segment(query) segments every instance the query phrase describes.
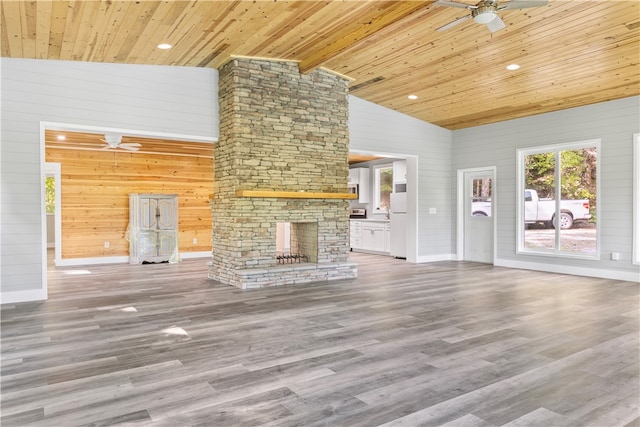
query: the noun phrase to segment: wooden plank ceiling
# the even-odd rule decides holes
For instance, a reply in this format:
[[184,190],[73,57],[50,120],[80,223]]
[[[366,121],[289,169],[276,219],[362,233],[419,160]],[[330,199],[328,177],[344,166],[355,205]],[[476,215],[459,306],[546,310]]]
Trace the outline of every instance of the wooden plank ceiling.
[[[208,158],[214,159],[214,143],[208,143],[173,140],[168,140],[157,138],[141,137],[122,135],[121,143],[136,143],[141,145],[136,150],[131,151],[120,148],[108,148],[104,140],[106,135],[94,133],[51,130],[45,130],[45,149],[60,149],[86,151],[111,151],[116,156],[120,153],[148,154]],[[349,153],[349,164],[358,163],[382,159],[378,156],[355,153]]]
[[151,154],[194,157],[209,158],[213,159],[214,147],[213,143],[203,143],[186,141],[170,140],[155,138],[122,135],[121,140],[122,144],[133,143],[141,144],[135,151],[126,150],[122,148],[110,148],[104,141],[106,135],[86,132],[77,132],[50,130],[45,130],[45,148],[53,148],[86,151],[110,151],[117,155],[118,153],[133,152],[139,154]]
[[[248,56],[299,61],[302,73],[322,67],[352,78],[351,94],[449,129],[458,129],[636,95],[640,94],[640,14],[638,1],[594,0],[551,0],[547,6],[500,12],[507,27],[494,33],[470,19],[446,31],[436,29],[466,14],[467,10],[438,6],[430,1],[101,1],[1,1],[1,53],[3,57],[187,66],[217,68],[234,56]],[[156,47],[160,43],[171,43],[174,48],[162,51]],[[515,72],[504,69],[511,62],[522,67]],[[418,95],[416,100],[407,99],[408,94]],[[473,5],[476,0],[458,0]]]

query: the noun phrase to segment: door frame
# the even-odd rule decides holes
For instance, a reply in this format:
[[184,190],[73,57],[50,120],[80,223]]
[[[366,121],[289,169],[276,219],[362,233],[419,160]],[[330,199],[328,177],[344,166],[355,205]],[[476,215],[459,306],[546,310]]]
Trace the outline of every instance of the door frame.
[[492,174],[492,196],[491,205],[493,233],[492,264],[495,265],[497,250],[497,217],[498,210],[497,185],[496,180],[497,170],[496,166],[483,167],[460,169],[457,170],[457,223],[456,228],[457,232],[456,245],[456,258],[459,262],[464,260],[464,231],[465,229],[464,224],[465,214],[464,209],[465,193],[464,178],[466,173],[477,172],[486,172]]

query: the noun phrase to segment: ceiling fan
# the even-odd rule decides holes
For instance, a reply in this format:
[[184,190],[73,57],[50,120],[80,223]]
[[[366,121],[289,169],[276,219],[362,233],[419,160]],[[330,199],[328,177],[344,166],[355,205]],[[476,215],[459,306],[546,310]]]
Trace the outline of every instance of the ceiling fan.
[[471,14],[459,18],[437,29],[436,31],[444,31],[455,26],[472,17],[475,23],[482,24],[486,24],[489,31],[494,32],[506,27],[504,23],[498,14],[499,11],[504,10],[522,9],[527,8],[543,6],[548,5],[548,0],[533,0],[529,1],[521,0],[514,0],[501,4],[496,0],[483,0],[474,5],[470,5],[444,0],[439,0],[434,3],[437,6],[444,6],[449,7],[462,8],[470,10]]
[[122,135],[118,134],[104,134],[105,138],[100,140],[106,143],[102,145],[102,150],[115,149],[119,148],[130,151],[138,151],[142,144],[136,143],[122,143]]

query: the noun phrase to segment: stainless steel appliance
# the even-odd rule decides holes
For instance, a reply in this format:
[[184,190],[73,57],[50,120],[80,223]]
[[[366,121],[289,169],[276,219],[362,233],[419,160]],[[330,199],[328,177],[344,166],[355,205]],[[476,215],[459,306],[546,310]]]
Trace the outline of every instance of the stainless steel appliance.
[[366,209],[364,208],[351,208],[350,213],[350,218],[353,219],[366,219]]
[[390,198],[390,255],[399,258],[406,258],[407,254],[407,213],[406,192],[400,193],[391,193]]

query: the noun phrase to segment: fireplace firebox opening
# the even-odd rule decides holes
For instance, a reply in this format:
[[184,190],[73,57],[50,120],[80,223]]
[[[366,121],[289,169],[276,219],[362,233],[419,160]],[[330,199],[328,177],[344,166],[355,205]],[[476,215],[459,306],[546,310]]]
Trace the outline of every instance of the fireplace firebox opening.
[[318,259],[318,226],[317,222],[280,222],[276,224],[276,264],[317,263]]

